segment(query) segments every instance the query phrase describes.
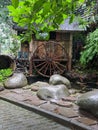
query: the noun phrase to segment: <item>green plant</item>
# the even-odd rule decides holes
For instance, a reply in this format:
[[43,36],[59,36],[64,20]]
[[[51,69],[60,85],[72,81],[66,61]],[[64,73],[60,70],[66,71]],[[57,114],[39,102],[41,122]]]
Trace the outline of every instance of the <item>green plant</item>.
[[87,37],[86,41],[86,45],[84,46],[84,50],[85,51],[81,52],[81,56],[80,61],[83,65],[85,65],[91,61],[92,59],[98,55],[98,29],[97,29],[93,32],[89,33],[89,35]]
[[6,69],[1,69],[0,72],[0,82],[4,82],[11,74],[12,76],[12,69],[8,69],[10,68]]
[[[18,26],[25,27],[28,29],[26,33],[29,33],[30,38],[32,35],[32,33],[38,34],[39,31],[39,33],[43,33],[47,32],[47,33],[54,30],[58,29],[60,24],[63,22],[64,22],[65,19],[70,18],[70,23],[71,23],[75,15],[74,12],[78,6],[79,8],[84,1],[84,0],[50,0],[16,0],[12,0],[12,5],[8,6],[9,13],[11,17],[12,17],[14,22],[18,24]],[[24,35],[25,39],[28,35]],[[38,35],[36,36],[40,37]],[[28,42],[28,39],[27,40]]]

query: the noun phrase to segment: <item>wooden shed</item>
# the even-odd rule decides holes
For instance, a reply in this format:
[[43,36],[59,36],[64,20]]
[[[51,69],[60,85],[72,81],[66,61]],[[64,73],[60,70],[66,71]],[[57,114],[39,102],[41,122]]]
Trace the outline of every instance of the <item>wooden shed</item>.
[[[24,54],[28,53],[28,57],[25,58],[28,58],[29,60],[29,74],[32,75],[35,71],[41,75],[46,76],[44,77],[49,77],[55,73],[62,74],[66,71],[70,71],[71,70],[72,56],[72,48],[73,34],[75,33],[82,32],[85,30],[79,28],[78,22],[74,22],[70,24],[69,23],[69,19],[68,19],[64,21],[64,23],[59,26],[59,29],[52,32],[50,32],[50,37],[48,41],[42,40],[37,40],[34,34],[32,35],[32,39],[30,43],[27,43],[27,41],[24,45],[22,42],[21,51],[20,55],[22,52],[24,59],[25,57],[25,55]],[[16,30],[20,31],[18,30],[16,26]],[[21,29],[20,32],[22,31]]]
[[79,26],[77,22],[72,22],[74,23],[69,24],[69,19],[66,19],[63,24],[60,25],[59,29],[52,32],[50,32],[50,37],[48,41],[41,40],[37,40],[34,35],[30,44],[29,50],[30,68],[30,72],[31,76],[33,73],[33,69],[37,71],[40,74],[44,76],[48,77],[55,73],[63,74],[64,71],[69,71],[71,70],[72,58],[72,45],[73,37],[74,33],[83,32],[84,30],[79,28]]

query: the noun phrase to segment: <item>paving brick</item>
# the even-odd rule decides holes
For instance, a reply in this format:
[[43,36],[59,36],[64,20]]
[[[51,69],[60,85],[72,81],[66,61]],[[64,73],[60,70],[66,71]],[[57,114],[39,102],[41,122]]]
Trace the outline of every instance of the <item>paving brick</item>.
[[[40,100],[38,97],[34,95],[23,95],[24,99],[24,101],[29,100],[34,101],[35,100],[40,101]],[[41,101],[45,101],[43,100],[41,100]]]
[[87,125],[93,125],[97,124],[97,121],[89,118],[81,117],[76,120]]
[[23,101],[24,99],[25,98],[21,95],[16,93],[9,93],[11,92],[7,93],[6,92],[5,97],[12,99],[15,99],[19,101]]
[[63,97],[62,100],[66,101],[75,102],[77,100],[76,97],[70,96],[68,97]]
[[8,90],[4,89],[6,90],[0,92],[0,95],[6,95],[4,94],[9,93],[9,90]]
[[78,117],[79,116],[78,113],[73,110],[69,108],[64,109],[66,108],[59,108],[59,107],[55,109],[54,112],[55,112],[66,117],[73,118],[74,117]]
[[47,101],[41,100],[38,98],[34,96],[31,101],[31,97],[30,99],[25,99],[24,102],[30,104],[31,105],[40,106],[42,104],[47,103]]
[[[2,118],[0,118],[0,130],[47,130],[45,129],[50,130],[65,130],[65,129],[67,130],[67,127],[61,125],[47,118],[37,114],[33,112],[29,111],[25,109],[12,104],[4,101],[2,100],[0,100],[0,117],[2,114]],[[68,130],[70,130],[69,127]]]
[[13,89],[9,91],[15,93],[20,94],[24,93],[24,90],[22,89]]
[[57,105],[55,105],[48,103],[44,103],[46,104],[42,104],[40,107],[46,110],[50,111],[54,111],[56,109]]
[[[64,117],[68,117],[69,120],[73,122],[78,122],[75,124],[79,125],[77,124],[79,123],[83,125],[81,126],[86,125],[91,127],[91,130],[98,130],[98,120],[97,118],[93,118],[93,116],[91,116],[91,114],[85,111],[80,111],[79,107],[75,104],[74,105],[75,98],[71,97],[65,98],[59,101],[53,101],[51,102],[39,99],[36,94],[37,93],[29,90],[18,89],[10,90],[5,89],[5,90],[0,92],[0,96],[3,96],[9,99],[13,100],[13,98],[16,102],[20,102],[20,101],[24,103],[37,106],[40,108],[42,108],[48,111],[51,111],[57,114],[62,116],[62,118]],[[7,102],[5,106],[5,103],[0,103],[0,130],[36,130],[46,130],[48,125],[49,130],[67,130],[67,128],[61,128],[61,124],[59,127],[56,123],[56,126],[54,124],[50,119],[48,123],[44,128],[40,126],[45,125],[44,124],[46,119],[47,118],[42,118],[42,116],[31,114],[32,113],[28,114],[28,111],[25,111],[19,107],[7,104]],[[42,125],[41,123],[41,121],[43,121]],[[3,122],[5,124],[2,126]],[[11,125],[9,124],[12,123]],[[77,130],[79,129],[74,129]],[[19,128],[18,126],[19,124]],[[38,128],[40,127],[40,129]],[[54,127],[58,127],[56,128]],[[33,129],[32,128],[33,126]]]
[[57,100],[51,100],[51,103],[57,104],[57,105],[65,107],[72,107],[73,104],[71,102],[65,101],[67,102],[60,100],[55,101]]

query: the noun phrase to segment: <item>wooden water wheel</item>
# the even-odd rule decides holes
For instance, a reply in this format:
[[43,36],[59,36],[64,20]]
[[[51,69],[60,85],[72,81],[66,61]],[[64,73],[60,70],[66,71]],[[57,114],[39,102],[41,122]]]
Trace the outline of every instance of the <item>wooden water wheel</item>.
[[34,68],[36,71],[37,72],[41,75],[46,77],[50,77],[52,75],[56,73],[61,74],[66,70],[66,66],[68,59],[67,54],[63,46],[62,46],[58,43],[57,42],[49,41],[50,42],[46,42],[42,43],[41,41],[41,44],[37,46],[37,47],[33,54],[32,60],[33,64],[32,64]]

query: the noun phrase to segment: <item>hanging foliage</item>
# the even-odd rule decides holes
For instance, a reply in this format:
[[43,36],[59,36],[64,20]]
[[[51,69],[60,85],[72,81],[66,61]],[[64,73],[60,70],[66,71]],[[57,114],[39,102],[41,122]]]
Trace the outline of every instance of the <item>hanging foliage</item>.
[[32,34],[32,32],[37,33],[44,32],[48,32],[52,31],[56,29],[58,29],[59,25],[66,19],[69,17],[70,17],[70,21],[71,23],[74,17],[74,12],[76,8],[77,7],[81,5],[84,1],[85,0],[22,0],[20,1],[16,0],[12,0],[12,5],[8,6],[9,11],[11,16],[13,17],[13,21],[18,24],[18,25],[23,27],[27,27],[29,31],[27,32],[31,32],[31,33],[30,37]]

